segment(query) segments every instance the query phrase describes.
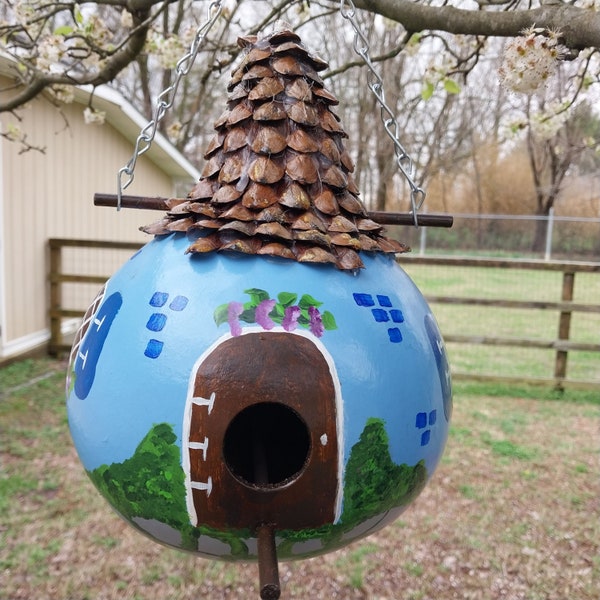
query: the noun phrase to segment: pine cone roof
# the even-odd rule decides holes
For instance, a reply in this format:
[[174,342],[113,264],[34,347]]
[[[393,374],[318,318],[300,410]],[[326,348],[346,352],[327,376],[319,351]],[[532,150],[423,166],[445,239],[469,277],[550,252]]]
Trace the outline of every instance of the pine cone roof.
[[330,263],[343,270],[363,268],[359,251],[396,253],[408,251],[406,246],[382,235],[383,228],[368,217],[352,175],[354,165],[342,142],[347,136],[331,107],[339,102],[325,87],[317,72],[327,68],[327,63],[307,50],[295,32],[284,30],[263,38],[243,37],[237,41],[247,50],[242,62],[234,71],[229,85],[227,110],[215,121],[216,133],[204,155],[206,162],[199,181],[187,196],[187,201],[171,209],[162,220],[141,229],[145,232],[158,235],[179,231],[200,234],[186,251],[196,254],[218,251],[235,251],[249,254],[270,255],[310,263]]

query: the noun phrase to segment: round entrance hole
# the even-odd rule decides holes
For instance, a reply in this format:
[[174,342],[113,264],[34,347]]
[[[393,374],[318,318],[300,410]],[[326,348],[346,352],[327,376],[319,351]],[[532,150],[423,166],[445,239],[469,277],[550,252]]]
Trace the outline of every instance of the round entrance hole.
[[283,485],[298,476],[307,462],[310,450],[310,435],[306,424],[296,412],[284,404],[268,402],[255,404],[244,409],[234,417],[227,429],[224,437],[223,454],[226,465],[234,477],[242,482],[256,487],[270,488]]

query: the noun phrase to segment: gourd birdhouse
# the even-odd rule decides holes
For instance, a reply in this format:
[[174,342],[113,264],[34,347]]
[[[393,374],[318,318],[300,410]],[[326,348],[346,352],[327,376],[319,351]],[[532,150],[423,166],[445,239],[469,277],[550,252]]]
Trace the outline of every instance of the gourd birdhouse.
[[112,506],[132,525],[160,543],[219,560],[252,560],[258,556],[258,529],[268,523],[279,559],[301,559],[339,548],[392,522],[421,491],[439,463],[446,441],[452,401],[448,365],[442,339],[428,304],[394,258],[407,247],[385,236],[382,226],[368,217],[352,175],[353,163],[343,143],[347,135],[334,111],[337,101],[318,74],[327,64],[306,49],[297,34],[284,30],[265,37],[240,39],[246,51],[230,82],[226,110],[216,122],[201,179],[184,200],[171,200],[165,217],[143,229],[156,236],[111,277],[87,313],[73,347],[68,385],[68,415],[73,438],[85,470]]

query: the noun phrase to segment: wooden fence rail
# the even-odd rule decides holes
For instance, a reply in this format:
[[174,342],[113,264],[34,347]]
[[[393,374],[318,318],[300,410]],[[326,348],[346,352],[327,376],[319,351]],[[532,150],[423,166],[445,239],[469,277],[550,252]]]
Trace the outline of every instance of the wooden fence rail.
[[50,338],[48,348],[49,354],[54,356],[70,352],[71,344],[63,340],[62,327],[63,319],[82,318],[86,310],[63,307],[63,284],[67,283],[82,284],[92,284],[103,285],[110,276],[84,275],[63,272],[63,248],[95,248],[99,250],[105,250],[109,249],[137,251],[143,245],[139,243],[50,238],[49,243],[49,306],[48,311],[50,327]]
[[[560,301],[519,300],[479,298],[428,294],[427,290],[423,290],[428,302],[449,305],[474,305],[478,306],[542,310],[555,312],[558,317],[557,338],[544,340],[483,335],[467,335],[443,333],[445,341],[451,343],[550,349],[555,350],[554,377],[545,379],[506,377],[476,373],[453,373],[453,377],[463,379],[504,381],[518,383],[541,383],[553,385],[558,388],[566,386],[600,388],[600,381],[574,381],[567,377],[568,353],[574,351],[598,352],[600,363],[600,343],[584,343],[570,340],[572,313],[600,313],[600,297],[597,304],[573,302],[575,273],[600,273],[600,263],[491,259],[456,257],[429,257],[402,255],[400,263],[407,266],[416,265],[538,270],[545,271],[557,271],[562,273],[562,291]],[[138,243],[114,242],[65,239],[50,239],[50,271],[49,275],[50,293],[49,311],[50,335],[49,351],[52,356],[70,351],[70,345],[63,340],[61,329],[63,319],[83,317],[84,310],[63,307],[63,284],[103,284],[109,276],[85,275],[63,272],[63,248],[95,248],[100,251],[109,249],[136,251],[142,246]]]
[[576,273],[600,273],[600,263],[591,263],[587,262],[473,258],[467,257],[430,257],[402,255],[399,263],[406,265],[421,265],[472,268],[518,269],[537,271],[553,271],[562,273],[562,288],[560,301],[532,301],[432,295],[423,290],[429,303],[544,310],[557,312],[558,317],[557,338],[544,340],[483,335],[467,335],[442,333],[445,341],[462,344],[474,344],[528,348],[555,349],[554,378],[527,378],[504,377],[494,374],[459,373],[453,372],[454,378],[502,381],[517,383],[538,383],[551,384],[558,389],[568,386],[587,388],[600,388],[600,381],[569,379],[567,375],[568,353],[572,351],[598,352],[600,364],[600,343],[587,343],[570,341],[572,315],[577,312],[588,313],[600,313],[600,297],[597,304],[573,302],[575,278]]

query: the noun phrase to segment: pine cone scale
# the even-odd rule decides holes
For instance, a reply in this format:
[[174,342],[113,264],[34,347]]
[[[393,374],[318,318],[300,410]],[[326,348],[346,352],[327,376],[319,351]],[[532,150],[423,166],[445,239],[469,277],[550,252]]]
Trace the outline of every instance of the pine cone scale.
[[194,238],[186,252],[199,255],[217,251],[226,251],[277,257],[307,263],[331,263],[343,271],[364,268],[359,252],[402,252],[408,249],[397,241],[383,237],[381,226],[368,218],[352,175],[354,164],[343,143],[347,136],[338,117],[330,108],[338,104],[337,98],[325,88],[318,71],[327,68],[327,63],[306,49],[297,34],[287,29],[263,38],[243,37],[237,41],[247,52],[228,83],[227,108],[214,124],[216,132],[204,153],[206,162],[199,181],[189,193],[187,201],[173,207],[162,220],[143,229],[148,232],[161,235],[173,232],[186,232]]

